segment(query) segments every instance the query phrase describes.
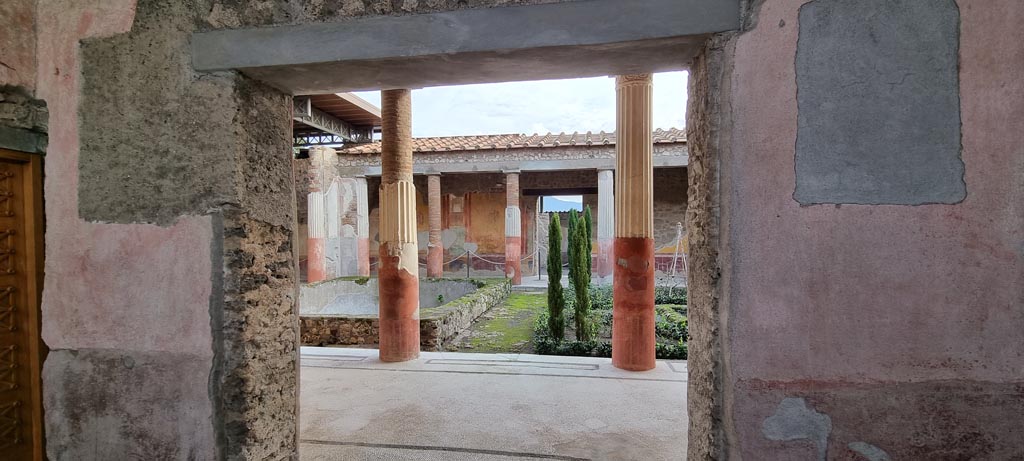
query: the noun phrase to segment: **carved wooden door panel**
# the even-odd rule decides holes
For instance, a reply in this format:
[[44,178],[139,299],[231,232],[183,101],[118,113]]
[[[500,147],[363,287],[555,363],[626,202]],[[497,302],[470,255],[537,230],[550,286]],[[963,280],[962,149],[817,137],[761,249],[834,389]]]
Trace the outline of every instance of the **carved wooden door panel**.
[[41,162],[40,157],[0,149],[0,459],[16,461],[42,459],[42,425],[40,376],[42,349],[39,333],[39,289],[41,281],[42,218],[41,207]]

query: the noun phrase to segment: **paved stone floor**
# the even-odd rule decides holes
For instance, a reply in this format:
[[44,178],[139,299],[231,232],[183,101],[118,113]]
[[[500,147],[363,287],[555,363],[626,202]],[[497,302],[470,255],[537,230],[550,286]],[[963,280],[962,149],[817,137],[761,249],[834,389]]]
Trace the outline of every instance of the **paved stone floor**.
[[683,460],[686,456],[686,363],[682,361],[659,361],[656,370],[640,373],[625,372],[612,367],[609,359],[506,354],[424,352],[418,360],[397,364],[380,363],[375,349],[302,348],[301,382],[301,460],[450,460],[454,461],[559,460]]

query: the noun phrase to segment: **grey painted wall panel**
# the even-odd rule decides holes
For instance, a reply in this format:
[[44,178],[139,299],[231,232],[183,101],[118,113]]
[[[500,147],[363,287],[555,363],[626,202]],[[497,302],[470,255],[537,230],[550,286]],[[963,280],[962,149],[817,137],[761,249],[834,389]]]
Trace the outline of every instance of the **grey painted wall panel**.
[[801,6],[796,61],[798,116],[795,199],[802,204],[833,203],[914,205],[932,203],[957,203],[967,196],[961,152],[960,111],[958,77],[959,9],[953,0],[817,0]]

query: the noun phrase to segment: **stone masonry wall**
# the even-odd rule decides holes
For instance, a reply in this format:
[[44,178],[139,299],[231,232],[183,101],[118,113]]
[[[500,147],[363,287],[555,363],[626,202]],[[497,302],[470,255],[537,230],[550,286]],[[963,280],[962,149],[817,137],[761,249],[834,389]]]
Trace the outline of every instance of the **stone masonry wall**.
[[721,341],[720,282],[719,244],[720,208],[718,164],[722,150],[729,146],[721,142],[727,115],[727,94],[720,93],[722,88],[727,88],[728,65],[726,49],[730,45],[727,35],[709,41],[691,65],[688,82],[687,133],[690,155],[688,170],[688,205],[685,217],[689,241],[688,304],[689,333],[687,402],[689,418],[687,454],[690,461],[705,461],[725,459],[723,388],[724,358]]
[[0,147],[12,150],[31,153],[42,153],[46,151],[49,114],[45,101],[35,99],[27,88],[3,85],[0,79]]

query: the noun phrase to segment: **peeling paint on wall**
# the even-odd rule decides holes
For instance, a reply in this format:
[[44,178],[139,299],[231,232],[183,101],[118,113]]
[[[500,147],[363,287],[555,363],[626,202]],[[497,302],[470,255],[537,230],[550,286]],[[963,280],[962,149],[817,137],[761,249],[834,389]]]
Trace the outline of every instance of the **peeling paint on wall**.
[[868,461],[891,461],[891,459],[885,451],[873,445],[863,442],[858,441],[847,444],[849,449],[863,456]]
[[818,412],[808,406],[803,398],[787,397],[781,402],[773,415],[764,420],[762,427],[762,432],[767,439],[779,441],[810,440],[816,445],[820,460],[826,460],[828,437],[832,429],[831,418],[827,415]]

